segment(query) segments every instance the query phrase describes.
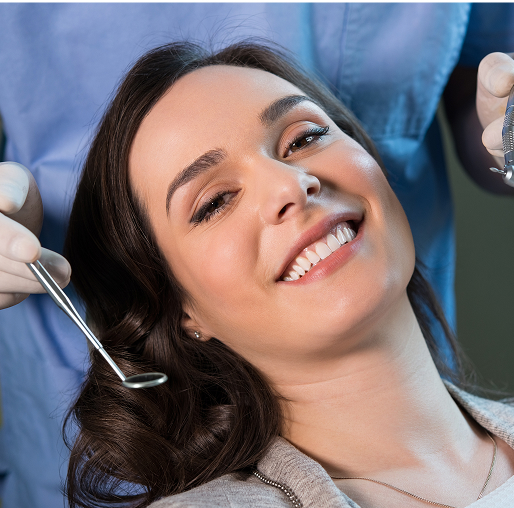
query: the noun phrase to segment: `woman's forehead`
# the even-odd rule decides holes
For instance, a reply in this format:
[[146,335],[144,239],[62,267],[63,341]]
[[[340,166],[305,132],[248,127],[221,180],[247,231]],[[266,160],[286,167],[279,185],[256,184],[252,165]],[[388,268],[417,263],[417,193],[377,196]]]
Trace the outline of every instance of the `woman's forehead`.
[[[261,69],[226,65],[214,65],[201,68],[187,74],[179,79],[170,91],[176,88],[178,90],[192,88],[198,93],[204,91],[211,94],[219,93],[226,99],[240,98],[247,91],[251,90],[264,94],[262,95],[278,93],[282,90],[298,90],[293,84],[276,75]],[[226,93],[232,91],[232,95]],[[246,97],[248,100],[252,97]]]
[[234,119],[238,117],[247,118],[245,116],[261,109],[278,97],[294,93],[302,93],[297,87],[285,80],[273,74],[258,69],[221,65],[203,67],[180,78],[156,104],[141,126],[143,129],[148,124],[154,124],[158,122],[169,123],[171,117],[180,117],[183,121],[204,123],[207,118],[214,121],[213,115]]

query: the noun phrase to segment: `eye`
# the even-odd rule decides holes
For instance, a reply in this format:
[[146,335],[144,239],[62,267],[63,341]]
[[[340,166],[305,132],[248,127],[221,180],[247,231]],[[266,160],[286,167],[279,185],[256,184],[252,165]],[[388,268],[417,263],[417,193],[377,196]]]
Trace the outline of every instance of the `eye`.
[[203,222],[206,222],[219,213],[223,211],[237,194],[237,192],[221,191],[211,198],[195,212],[190,222],[198,225]]
[[301,133],[293,139],[293,141],[288,144],[287,149],[285,156],[286,157],[304,148],[309,145],[318,141],[322,136],[327,134],[329,130],[329,125],[324,127],[312,127]]

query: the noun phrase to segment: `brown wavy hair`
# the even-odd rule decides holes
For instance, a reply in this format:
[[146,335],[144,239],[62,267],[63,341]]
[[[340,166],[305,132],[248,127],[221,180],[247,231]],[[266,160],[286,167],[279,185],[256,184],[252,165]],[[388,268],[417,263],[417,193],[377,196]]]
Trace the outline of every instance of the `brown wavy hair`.
[[[71,507],[127,506],[142,507],[161,497],[182,492],[225,474],[250,471],[282,428],[279,400],[262,373],[216,338],[200,342],[182,330],[183,304],[189,297],[177,282],[154,240],[144,209],[136,199],[129,185],[128,166],[130,148],[141,122],[160,98],[185,74],[209,65],[228,65],[261,69],[291,82],[316,101],[343,131],[357,141],[380,162],[379,156],[370,139],[354,117],[319,80],[308,76],[281,49],[245,41],[216,52],[209,52],[192,43],[174,43],[159,47],[144,55],[127,74],[101,121],[86,160],[71,214],[64,252],[73,267],[73,284],[86,305],[88,316],[105,348],[127,376],[154,370],[166,373],[170,381],[152,389],[132,390],[123,387],[118,377],[96,351],[92,351],[90,367],[78,398],[68,413],[64,427],[66,442],[71,451],[65,489]],[[430,288],[416,268],[407,290],[430,350],[441,375],[459,382],[458,352],[455,341]],[[453,367],[449,368],[431,332],[435,324],[443,329],[453,354]]]

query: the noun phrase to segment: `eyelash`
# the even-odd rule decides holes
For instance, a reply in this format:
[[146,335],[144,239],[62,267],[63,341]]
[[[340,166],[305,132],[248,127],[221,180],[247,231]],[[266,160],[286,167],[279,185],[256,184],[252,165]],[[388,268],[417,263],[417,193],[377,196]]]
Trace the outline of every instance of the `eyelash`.
[[[291,151],[293,146],[300,141],[309,137],[318,138],[309,142],[309,146],[313,141],[318,141],[320,137],[321,137],[327,134],[329,130],[329,125],[324,127],[312,127],[305,131],[301,133],[290,142],[287,147],[287,151]],[[299,151],[305,147],[298,147]]]
[[[216,215],[222,212],[225,208],[235,196],[237,192],[224,191],[219,192],[211,198],[193,215],[191,221],[195,226],[200,224],[203,222],[207,222]],[[313,127],[303,132],[293,139],[287,146],[287,150],[291,151],[293,146],[300,141],[301,141],[310,137],[317,138],[316,141],[324,135],[326,135],[329,130],[329,126],[323,127]],[[209,213],[209,209],[217,200],[230,194],[234,195],[229,200],[224,202],[221,206],[215,208]],[[310,140],[307,146],[311,144],[315,140]],[[305,147],[298,147],[298,150],[302,150]]]
[[[224,190],[219,192],[214,196],[207,201],[192,217],[191,222],[196,226],[203,222],[208,222],[212,218],[223,210],[230,202],[235,196],[237,192],[232,192]],[[219,199],[223,197],[231,194],[233,195],[229,200],[224,202],[220,207],[214,208],[212,212],[209,212],[209,208]]]

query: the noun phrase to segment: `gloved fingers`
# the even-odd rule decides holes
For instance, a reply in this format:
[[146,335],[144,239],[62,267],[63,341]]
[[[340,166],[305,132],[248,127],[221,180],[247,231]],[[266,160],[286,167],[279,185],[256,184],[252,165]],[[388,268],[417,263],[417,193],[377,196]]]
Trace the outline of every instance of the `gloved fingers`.
[[15,293],[24,293],[28,294],[33,293],[44,293],[45,291],[41,285],[37,280],[29,280],[28,278],[19,276],[4,272],[0,272],[0,292],[5,294],[8,293],[14,294]]
[[504,119],[503,115],[490,123],[484,130],[482,136],[482,141],[484,145],[490,154],[494,156],[503,158],[504,154],[503,152],[502,135],[502,128]]
[[4,162],[0,164],[0,212],[27,228],[34,234],[38,235],[41,228],[43,217],[43,208],[40,194],[35,179],[28,169],[22,165],[14,162]]
[[[67,260],[63,256],[42,247],[39,260],[50,274],[61,287],[65,287],[69,282],[71,274],[71,268]],[[12,260],[0,255],[0,274],[4,273],[31,281],[36,282],[35,277],[31,271],[25,263]],[[5,289],[0,283],[0,292],[11,291]]]
[[61,288],[66,287],[70,281],[72,269],[66,258],[55,252],[45,248],[42,248],[42,253],[39,259],[41,263]]
[[[511,54],[497,53],[488,54],[480,63],[478,73],[478,83],[492,96],[498,98],[506,98],[514,84],[514,61]],[[505,106],[500,113],[505,114]]]
[[25,299],[29,293],[42,293],[44,290],[25,263],[40,259],[43,264],[61,287],[67,286],[72,271],[69,264],[63,257],[46,249],[42,249],[37,236],[41,228],[43,216],[43,210],[41,198],[35,179],[28,169],[20,164],[12,162],[1,162],[0,167],[0,308],[6,308],[14,305]]
[[0,309],[5,309],[16,305],[21,302],[29,296],[29,294],[23,294],[19,293],[13,294],[4,294],[0,293]]
[[[19,223],[0,213],[0,255],[11,260],[24,263],[28,262],[32,262],[39,258],[41,254],[41,247],[38,239],[33,233]],[[2,269],[0,264],[0,270]]]
[[[44,293],[45,291],[25,263],[14,261],[11,259],[0,256],[0,309],[6,308],[15,305],[23,300],[31,293]],[[71,269],[69,264],[65,258],[54,252],[47,249],[42,249],[40,261],[61,288],[63,288],[69,283],[71,274]]]
[[[514,61],[508,54],[502,53],[491,53],[484,58],[479,65],[477,87],[476,102],[477,112],[481,125],[485,128],[499,118],[503,120],[505,113],[509,93],[514,83]],[[501,137],[501,125],[498,134]],[[489,141],[489,143],[496,144],[496,142]]]
[[30,178],[25,167],[20,164],[13,162],[0,162],[0,212],[8,215],[18,212],[22,207],[25,202],[29,190],[30,182]]

